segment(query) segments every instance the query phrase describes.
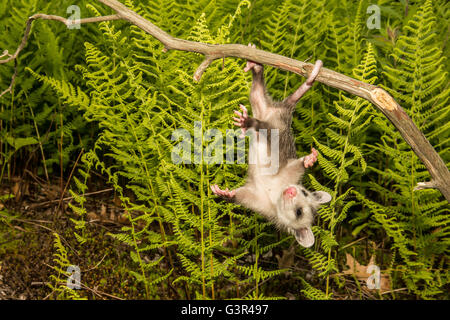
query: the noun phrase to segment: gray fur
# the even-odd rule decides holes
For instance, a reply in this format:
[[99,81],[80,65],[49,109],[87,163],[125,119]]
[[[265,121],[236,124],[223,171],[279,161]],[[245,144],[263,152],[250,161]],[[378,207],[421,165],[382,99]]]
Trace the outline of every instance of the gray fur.
[[[252,67],[253,79],[250,98],[254,118],[249,118],[244,121],[243,128],[257,132],[262,129],[268,129],[269,134],[271,129],[279,129],[279,170],[274,174],[268,175],[262,174],[263,169],[271,165],[257,163],[249,164],[246,184],[242,187],[230,192],[213,189],[216,194],[261,214],[280,228],[293,234],[301,245],[308,247],[314,243],[314,236],[311,229],[315,214],[321,203],[325,203],[331,200],[331,196],[324,192],[309,192],[301,185],[301,179],[305,171],[305,157],[298,159],[296,152],[294,138],[291,129],[292,115],[297,101],[293,97],[300,98],[302,94],[310,88],[314,79],[308,78],[307,82],[309,86],[303,85],[292,95],[280,102],[274,102],[267,93],[265,85],[262,66]],[[262,152],[263,145],[253,140],[256,148],[250,150]],[[308,160],[310,166],[315,160],[315,149]],[[270,135],[267,139],[267,150],[270,150]]]

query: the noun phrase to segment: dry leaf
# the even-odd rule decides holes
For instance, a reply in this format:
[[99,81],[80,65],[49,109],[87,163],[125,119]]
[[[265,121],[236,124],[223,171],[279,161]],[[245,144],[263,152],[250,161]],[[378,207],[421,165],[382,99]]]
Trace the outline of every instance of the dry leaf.
[[117,218],[118,222],[122,224],[130,224],[129,216],[130,218],[128,211],[126,210],[125,209],[123,214],[119,214]]
[[113,209],[112,210],[111,208],[109,217],[110,221],[115,221],[117,220],[116,215]]
[[278,265],[279,269],[291,268],[294,263],[295,249],[295,245],[293,245],[287,250],[282,250],[282,255],[281,257],[278,255],[275,256],[278,261]]
[[289,292],[286,293],[286,298],[288,298],[288,300],[297,300],[297,299],[294,294],[293,294]]
[[12,195],[13,193],[16,199],[20,199],[20,183],[21,182],[17,181],[12,188]]
[[115,194],[113,201],[113,204],[114,202],[115,206],[120,207],[122,206],[122,202],[120,198],[116,195]]
[[100,215],[102,220],[107,220],[108,216],[107,218],[107,209],[106,205],[102,204],[101,207]]
[[87,217],[89,218],[89,221],[98,220],[99,218],[99,216],[93,211],[91,211],[87,213]]

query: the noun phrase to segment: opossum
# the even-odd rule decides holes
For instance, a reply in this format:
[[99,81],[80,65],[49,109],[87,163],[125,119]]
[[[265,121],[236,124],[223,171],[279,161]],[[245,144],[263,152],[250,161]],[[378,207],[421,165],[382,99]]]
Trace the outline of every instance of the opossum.
[[[279,150],[278,155],[271,154],[271,139],[255,139],[251,142],[250,151],[257,161],[253,164],[249,162],[246,185],[234,190],[222,190],[216,185],[211,186],[213,193],[229,201],[239,204],[264,216],[278,227],[294,235],[299,244],[305,247],[311,247],[315,240],[311,227],[316,212],[320,205],[329,202],[332,197],[327,192],[321,191],[310,192],[303,187],[301,180],[306,168],[311,167],[317,159],[318,151],[312,148],[312,153],[298,160],[293,136],[291,130],[292,114],[297,103],[303,95],[312,85],[322,66],[322,62],[318,60],[306,81],[291,95],[282,101],[275,101],[268,95],[264,81],[264,73],[263,66],[252,61],[248,61],[244,71],[252,70],[253,78],[250,96],[250,102],[254,117],[249,117],[245,105],[240,105],[241,112],[235,110],[234,124],[242,128],[243,134],[252,130],[258,138],[261,130],[266,129],[269,137],[273,129],[278,129],[278,138]],[[275,159],[278,163],[278,171],[267,175],[267,169]]]

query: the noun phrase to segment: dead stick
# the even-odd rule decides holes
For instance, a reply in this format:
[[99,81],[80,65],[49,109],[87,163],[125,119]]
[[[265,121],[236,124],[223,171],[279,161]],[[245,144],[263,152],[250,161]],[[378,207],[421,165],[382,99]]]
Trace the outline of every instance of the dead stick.
[[[58,200],[52,200],[37,204],[29,206],[28,208],[34,208],[42,206],[49,204],[60,202],[60,199],[56,199]],[[112,188],[107,188],[109,189],[101,190],[84,194],[82,195],[84,196],[88,196],[102,193],[111,191],[115,190]],[[74,197],[67,197],[62,199],[64,201],[68,201],[74,199]]]

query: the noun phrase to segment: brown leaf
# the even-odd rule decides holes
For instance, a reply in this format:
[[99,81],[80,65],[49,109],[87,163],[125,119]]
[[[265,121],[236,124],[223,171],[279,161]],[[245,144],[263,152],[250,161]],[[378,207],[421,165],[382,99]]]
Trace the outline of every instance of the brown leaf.
[[120,198],[116,195],[115,194],[113,201],[113,204],[114,202],[115,206],[120,207],[122,206],[122,202]]
[[102,204],[101,206],[100,215],[102,220],[107,220],[108,216],[107,218],[107,209],[106,205]]
[[98,220],[101,218],[93,211],[91,211],[87,213],[87,218],[88,216],[89,221]]
[[129,215],[128,211],[126,210],[125,209],[124,213],[119,215],[117,219],[119,223],[124,224],[130,224]]
[[297,299],[294,294],[293,294],[289,292],[286,293],[286,298],[288,298],[288,300],[297,300]]
[[295,250],[295,246],[293,245],[287,250],[282,250],[282,255],[281,257],[278,255],[275,256],[278,261],[279,270],[280,269],[291,268],[294,263]]
[[21,194],[20,189],[20,182],[18,181],[17,180],[11,190],[12,194],[14,195],[16,199],[20,199]]
[[113,209],[112,210],[111,208],[109,217],[110,221],[114,221],[118,220],[116,217],[116,215]]

